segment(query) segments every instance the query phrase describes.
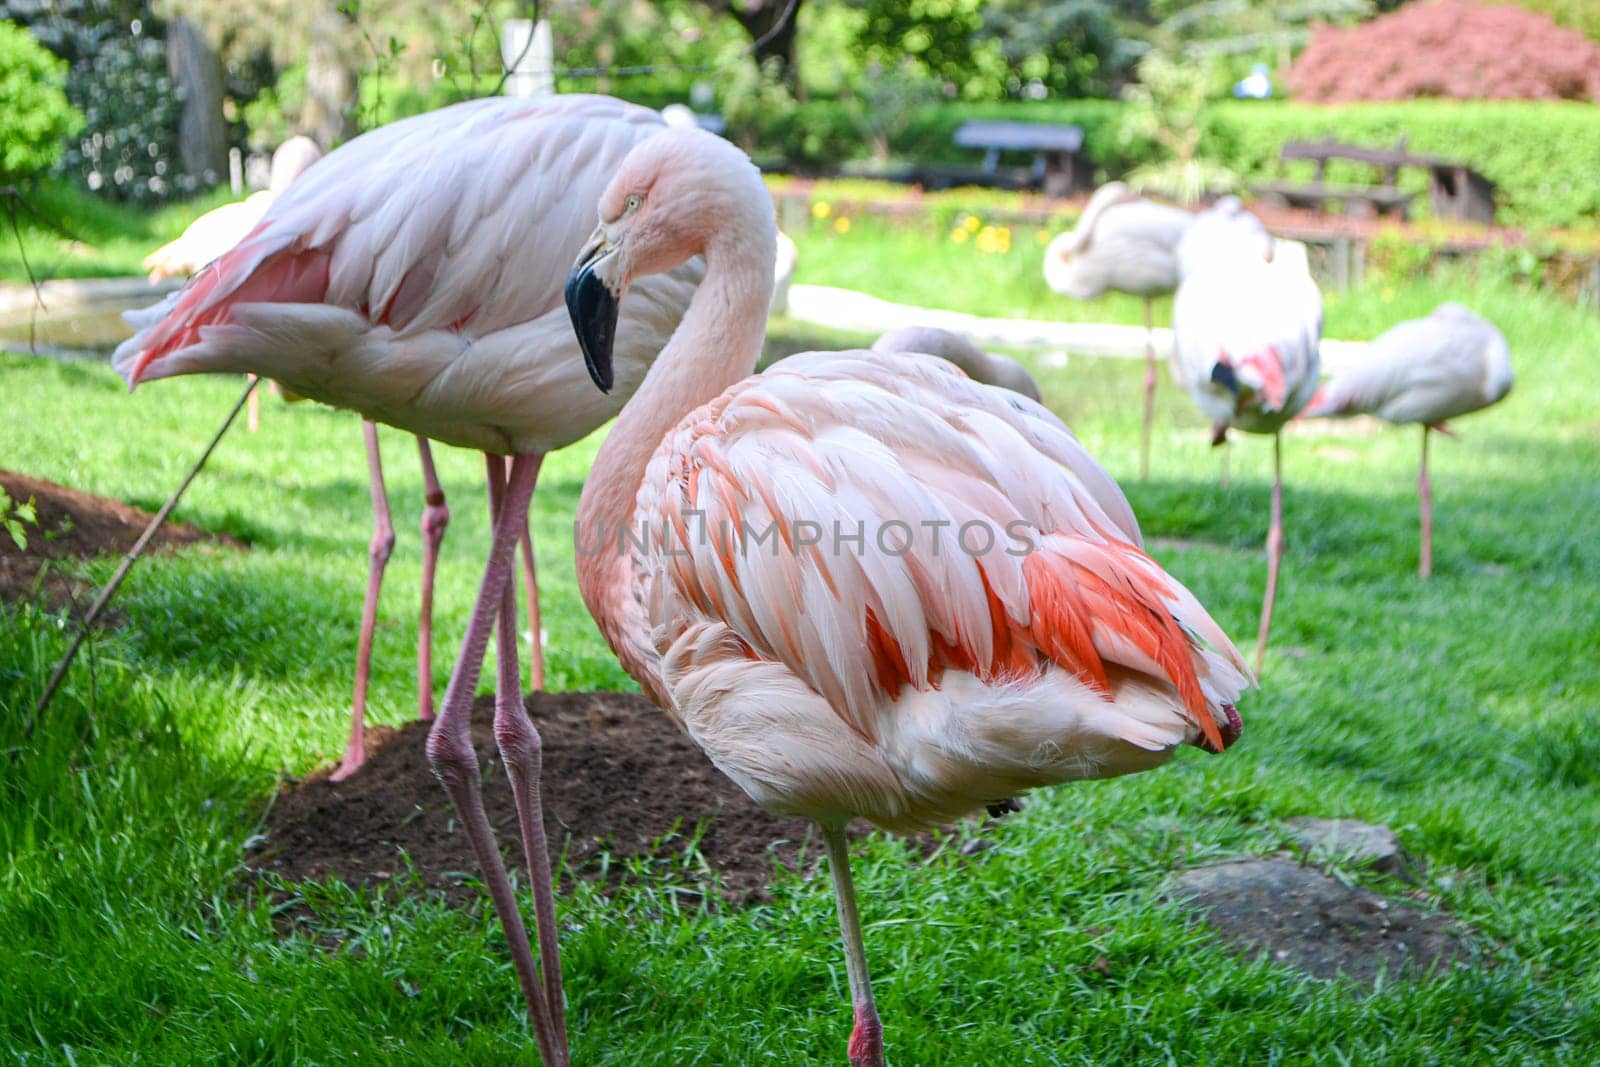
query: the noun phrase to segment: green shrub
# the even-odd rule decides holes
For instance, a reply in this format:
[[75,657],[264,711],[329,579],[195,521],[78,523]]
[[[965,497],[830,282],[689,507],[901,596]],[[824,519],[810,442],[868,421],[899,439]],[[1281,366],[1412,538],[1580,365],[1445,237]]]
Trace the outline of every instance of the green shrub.
[[[1329,138],[1356,144],[1391,147],[1403,133],[1412,151],[1464,162],[1497,183],[1498,220],[1515,225],[1548,228],[1600,223],[1600,107],[1576,103],[1429,101],[1324,106],[1269,102],[1223,102],[1210,105],[1200,114],[1203,133],[1198,155],[1238,174],[1246,183],[1278,178],[1309,179],[1314,171],[1311,163],[1284,164],[1279,156],[1285,141]],[[1101,178],[1118,177],[1159,157],[1154,142],[1134,123],[1128,106],[1116,100],[939,104],[916,111],[890,143],[894,156],[925,163],[977,162],[976,153],[953,146],[954,129],[969,118],[1080,124],[1085,129],[1085,150]],[[752,121],[740,134],[758,146],[758,154],[777,154],[795,163],[838,162],[867,157],[868,151],[843,102],[814,100],[795,106],[784,115]],[[1369,185],[1373,176],[1370,166],[1336,162],[1328,167],[1328,181]],[[1428,175],[1418,167],[1400,170],[1401,189],[1426,194]]]
[[28,32],[10,22],[0,23],[0,185],[7,185],[41,172],[54,164],[61,154],[62,142],[83,127],[83,116],[69,105],[64,89],[67,65],[50,54]]
[[1085,152],[1098,168],[1114,175],[1154,158],[1155,147],[1148,137],[1126,136],[1125,105],[1117,101],[1096,99],[1034,102],[1005,102],[934,106],[923,109],[910,121],[894,146],[899,155],[925,162],[974,162],[974,152],[955,147],[952,138],[960,123],[972,119],[996,119],[1079,125],[1085,129]]
[[223,175],[186,173],[179,155],[177,126],[183,103],[167,72],[161,25],[147,0],[0,0],[0,15],[27,26],[40,43],[70,64],[65,88],[70,102],[85,114],[82,134],[66,146],[56,169],[103,196],[120,201],[148,204],[194,193],[219,181]]

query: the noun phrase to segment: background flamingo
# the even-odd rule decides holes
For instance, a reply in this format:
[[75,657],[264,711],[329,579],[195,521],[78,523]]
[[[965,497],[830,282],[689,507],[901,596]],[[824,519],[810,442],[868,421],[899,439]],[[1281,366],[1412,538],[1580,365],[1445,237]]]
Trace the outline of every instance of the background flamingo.
[[[630,148],[663,129],[658,113],[604,97],[569,95],[546,99],[479,99],[394,124],[350,141],[295,183],[251,235],[172,298],[113,359],[130,383],[191,372],[252,372],[281,381],[294,392],[436,440],[485,451],[494,529],[488,563],[457,665],[427,744],[430,761],[458,810],[506,933],[544,1062],[560,1065],[567,1057],[554,906],[539,798],[539,741],[519,694],[512,558],[544,453],[584,436],[617,412],[683,313],[702,268],[695,262],[642,282],[611,336],[621,359],[614,396],[600,395],[586,380],[560,297],[562,278],[592,224],[592,206]],[[495,731],[515,795],[534,895],[541,964],[537,968],[483,805],[469,731],[470,708],[491,630],[498,633]]]
[[1075,299],[1093,299],[1112,289],[1142,297],[1147,340],[1140,450],[1140,479],[1148,477],[1150,437],[1156,382],[1152,297],[1175,290],[1178,283],[1177,248],[1193,217],[1189,212],[1134,196],[1122,182],[1110,182],[1095,191],[1074,229],[1053,239],[1045,250],[1044,277],[1052,290]]
[[1359,361],[1332,378],[1313,397],[1303,413],[1308,417],[1345,416],[1366,413],[1393,423],[1421,423],[1422,445],[1418,482],[1421,516],[1420,576],[1430,577],[1432,566],[1432,496],[1428,473],[1429,431],[1449,432],[1446,420],[1490,406],[1508,395],[1514,380],[1507,343],[1499,329],[1461,304],[1445,303],[1426,318],[1404,321],[1376,338]]
[[1175,343],[1171,370],[1213,422],[1213,444],[1223,444],[1230,427],[1273,436],[1274,476],[1267,547],[1268,572],[1255,657],[1258,673],[1264,662],[1283,549],[1281,445],[1281,426],[1305,406],[1318,382],[1322,305],[1320,293],[1311,277],[1303,246],[1290,242],[1273,242],[1250,216],[1238,217],[1227,204],[1199,216],[1179,247],[1183,276],[1176,295],[1173,316]]
[[871,345],[874,352],[919,353],[937,356],[957,366],[975,381],[1008,389],[1037,402],[1042,398],[1037,384],[1025,368],[1013,359],[981,349],[966,334],[934,327],[913,326],[897,328],[884,333]]
[[[703,252],[708,272],[681,325],[599,452],[578,505],[578,579],[585,602],[626,669],[734,781],[765,807],[818,821],[830,859],[856,1021],[848,1048],[853,1065],[883,1064],[882,1028],[873,1002],[843,829],[855,815],[897,831],[943,822],[1041,785],[1153,768],[1185,741],[1221,750],[1240,729],[1232,703],[1249,677],[1235,650],[1192,595],[1140,550],[1138,526],[1121,491],[1048,410],[1015,394],[975,383],[944,362],[879,352],[804,353],[747,379],[762,348],[775,237],[772,205],[758,174],[739,149],[699,131],[671,131],[634,149],[600,200],[598,231],[568,280],[568,303],[596,384],[612,387],[611,323],[647,275]],[[609,539],[639,521],[660,537]],[[771,550],[750,545],[747,532],[775,528]]]

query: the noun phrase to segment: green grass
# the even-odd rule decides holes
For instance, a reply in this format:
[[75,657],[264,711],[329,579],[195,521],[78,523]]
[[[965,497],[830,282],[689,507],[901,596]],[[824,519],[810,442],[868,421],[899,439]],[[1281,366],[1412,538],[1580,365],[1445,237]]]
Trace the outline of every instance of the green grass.
[[32,212],[24,208],[17,211],[22,248],[7,222],[0,236],[0,282],[26,283],[30,266],[35,279],[104,277],[143,275],[142,260],[152,251],[177,237],[197,217],[233,199],[224,186],[196,199],[173,204],[154,211],[112,203],[65,183],[44,183],[23,193]]
[[[856,874],[891,1058],[896,1064],[1217,1063],[1594,1063],[1600,1043],[1600,561],[1600,320],[1538,294],[1481,285],[1460,274],[1353,292],[1330,308],[1329,333],[1357,338],[1454,296],[1496,318],[1511,339],[1520,381],[1509,400],[1435,445],[1436,575],[1417,581],[1414,432],[1296,434],[1286,442],[1288,556],[1264,689],[1244,701],[1245,740],[1221,759],[1188,751],[1156,773],[1047,791],[991,832],[994,848],[966,858],[952,845],[926,861],[881,836],[858,849]],[[35,739],[23,744],[19,726],[64,642],[56,621],[24,606],[0,612],[0,1057],[23,1063],[529,1062],[533,1053],[498,926],[486,906],[464,913],[396,887],[369,895],[334,885],[303,888],[314,931],[280,937],[268,902],[239,891],[240,854],[277,779],[331,760],[342,748],[370,521],[355,417],[267,400],[260,434],[230,434],[179,510],[178,517],[249,539],[252,552],[196,551],[142,562],[117,603],[123,625],[94,641]],[[850,1014],[827,877],[781,876],[768,903],[731,913],[681,906],[664,871],[607,898],[584,886],[562,901],[563,942],[578,1063],[627,1064],[840,1063]],[[1235,958],[1163,900],[1164,877],[1176,866],[1280,847],[1282,818],[1311,813],[1388,822],[1426,866],[1413,904],[1445,910],[1478,928],[1484,961],[1431,981],[1387,981],[1374,993]],[[1262,583],[1270,455],[1260,439],[1234,445],[1234,488],[1221,493],[1200,417],[1163,381],[1152,480],[1134,482],[1139,365],[1072,358],[1064,368],[1036,367],[1046,398],[1127,488],[1157,554],[1239,639],[1252,636]],[[236,379],[178,379],[127,394],[105,366],[0,356],[0,464],[153,508],[170,490],[240,387]],[[549,459],[533,506],[554,688],[627,686],[579,603],[572,573],[569,518],[598,437]],[[399,540],[385,590],[375,663],[374,718],[394,724],[411,715],[420,483],[408,438],[383,432]],[[487,530],[475,456],[438,450],[454,516],[440,570],[440,659],[447,663],[480,569]],[[917,276],[879,276],[868,289],[1007,299],[1002,278],[923,246]],[[801,245],[809,281],[859,268],[848,255],[829,266],[810,239]],[[1126,318],[1127,306],[1110,302],[1087,313]]]

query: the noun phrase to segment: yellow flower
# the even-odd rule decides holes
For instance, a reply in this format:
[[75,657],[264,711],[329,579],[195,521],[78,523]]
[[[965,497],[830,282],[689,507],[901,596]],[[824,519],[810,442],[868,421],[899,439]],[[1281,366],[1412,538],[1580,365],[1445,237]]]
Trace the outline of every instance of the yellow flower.
[[1010,250],[1010,232],[1008,228],[986,226],[979,231],[976,242],[980,250],[986,254],[1002,254]]
[[950,235],[952,240],[956,243],[964,243],[968,240],[969,233],[964,227],[958,226],[952,230]]
[[978,217],[968,214],[963,220],[962,225],[969,233],[978,231],[982,225],[981,221]]
[[814,218],[821,220],[827,218],[831,213],[831,205],[826,201],[818,201],[812,204],[811,210]]
[[1035,241],[1036,245],[1043,246],[1049,242],[1050,236],[1047,231],[1043,229],[1035,230]]
[[834,228],[837,233],[844,234],[850,230],[851,224],[851,220],[847,217],[841,216],[834,220]]

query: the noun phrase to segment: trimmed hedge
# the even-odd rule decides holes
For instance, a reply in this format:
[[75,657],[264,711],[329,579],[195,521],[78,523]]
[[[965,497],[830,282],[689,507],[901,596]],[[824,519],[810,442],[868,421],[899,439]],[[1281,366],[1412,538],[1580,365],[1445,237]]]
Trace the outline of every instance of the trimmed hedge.
[[[1496,182],[1499,221],[1523,226],[1556,227],[1600,223],[1600,106],[1549,102],[1461,102],[1427,101],[1323,106],[1231,101],[1211,105],[1203,115],[1202,154],[1237,172],[1245,182],[1282,178],[1310,178],[1312,163],[1282,164],[1279,153],[1285,141],[1333,138],[1372,146],[1391,145],[1404,133],[1412,151],[1464,162]],[[1126,131],[1126,105],[1108,99],[1052,102],[936,105],[917,114],[892,144],[896,156],[928,163],[977,162],[977,155],[953,147],[952,134],[961,121],[977,118],[1078,124],[1085,128],[1086,150],[1104,177],[1113,177],[1155,158],[1155,145]],[[865,146],[841,102],[816,100],[769,121],[749,139],[796,164],[835,164],[865,155]],[[1332,164],[1328,180],[1364,185],[1372,180],[1372,169],[1358,164]],[[1400,171],[1402,189],[1425,193],[1428,175],[1416,167]]]

